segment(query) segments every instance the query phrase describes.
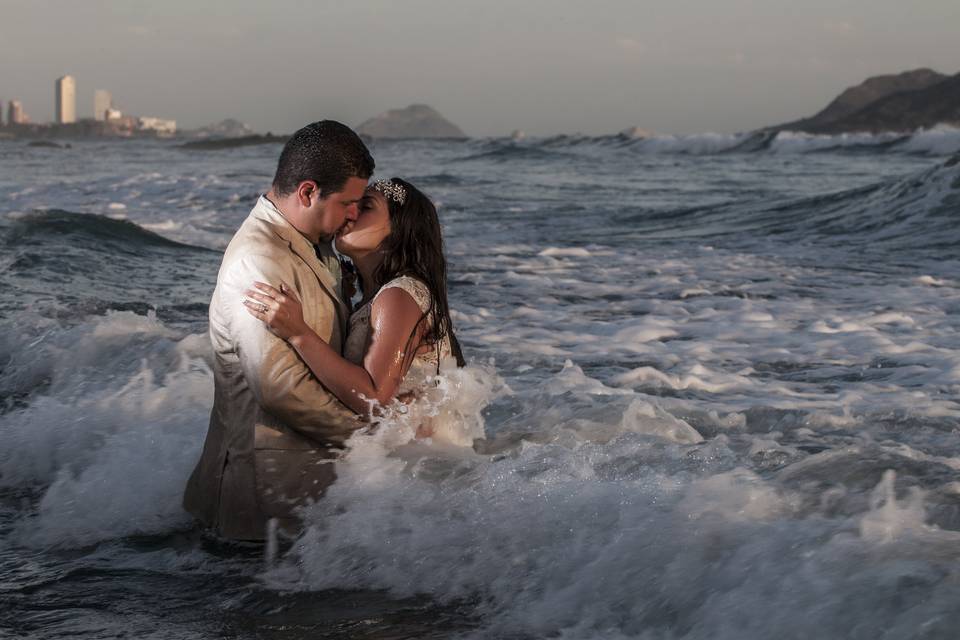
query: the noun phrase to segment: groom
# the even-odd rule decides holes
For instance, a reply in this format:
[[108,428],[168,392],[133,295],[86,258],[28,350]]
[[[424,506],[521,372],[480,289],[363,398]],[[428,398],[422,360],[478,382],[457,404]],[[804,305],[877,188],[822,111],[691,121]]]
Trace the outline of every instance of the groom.
[[319,121],[298,130],[283,148],[270,192],[260,198],[225,251],[209,310],[209,329],[213,349],[215,397],[202,455],[188,482],[184,498],[185,509],[226,538],[263,541],[269,520],[276,519],[282,528],[295,529],[298,524],[292,509],[320,496],[335,479],[333,464],[339,447],[361,423],[313,375],[294,350],[244,309],[244,292],[256,281],[292,287],[302,302],[305,321],[326,341],[338,351],[345,337],[348,309],[341,296],[340,268],[329,242],[336,233],[357,218],[357,208],[375,164],[362,140],[347,126],[333,121]]

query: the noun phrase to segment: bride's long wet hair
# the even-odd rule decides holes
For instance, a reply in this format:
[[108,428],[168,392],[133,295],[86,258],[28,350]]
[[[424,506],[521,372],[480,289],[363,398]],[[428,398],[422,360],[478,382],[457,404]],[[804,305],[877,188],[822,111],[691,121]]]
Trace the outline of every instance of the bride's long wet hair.
[[423,337],[425,343],[439,347],[443,338],[448,336],[452,354],[460,367],[465,365],[461,347],[454,333],[447,296],[447,271],[440,225],[436,208],[428,197],[407,181],[395,177],[390,179],[391,183],[402,186],[406,193],[406,199],[402,205],[391,198],[386,198],[392,231],[383,241],[381,248],[385,257],[374,273],[374,286],[379,287],[393,279],[402,276],[411,276],[425,283],[431,295],[430,306],[420,319],[411,336],[411,341],[425,322],[426,328]]

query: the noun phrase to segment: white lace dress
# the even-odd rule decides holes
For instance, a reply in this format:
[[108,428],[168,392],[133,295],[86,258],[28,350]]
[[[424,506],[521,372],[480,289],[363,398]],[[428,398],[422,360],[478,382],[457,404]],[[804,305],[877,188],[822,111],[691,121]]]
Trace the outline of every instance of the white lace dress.
[[[362,365],[369,342],[371,331],[371,305],[382,292],[390,288],[399,288],[405,291],[415,300],[422,312],[426,313],[430,306],[431,296],[428,288],[421,280],[408,276],[401,276],[385,283],[373,298],[353,312],[349,320],[348,334],[344,346],[344,357],[355,364]],[[404,393],[419,388],[438,372],[438,364],[441,371],[445,369],[444,362],[451,358],[451,349],[448,337],[444,337],[439,346],[435,345],[429,350],[416,355],[401,385],[399,393]]]
[[[414,439],[429,438],[433,444],[470,448],[476,439],[485,437],[481,409],[486,405],[490,391],[483,381],[465,369],[459,368],[452,354],[449,338],[445,337],[439,345],[416,355],[400,387],[399,394],[417,390],[416,401],[402,403],[386,416],[385,422],[372,434],[368,434],[352,444],[354,452],[368,446],[379,452],[383,448],[392,450]],[[344,356],[353,363],[362,365],[371,335],[371,305],[375,297],[357,309],[350,317],[348,334],[344,345]],[[431,296],[428,287],[416,278],[403,276],[386,283],[376,295],[389,288],[401,288],[415,300],[422,312],[429,310]],[[365,432],[357,431],[358,437]]]

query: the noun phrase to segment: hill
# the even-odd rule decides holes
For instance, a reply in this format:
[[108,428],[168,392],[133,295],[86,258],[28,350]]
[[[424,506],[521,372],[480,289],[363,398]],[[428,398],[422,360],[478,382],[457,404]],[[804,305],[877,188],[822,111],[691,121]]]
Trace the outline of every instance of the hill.
[[960,75],[948,76],[929,69],[918,69],[898,74],[873,77],[856,86],[847,89],[815,116],[767,128],[774,131],[786,130],[813,133],[825,133],[904,131],[913,131],[919,128],[928,128],[942,123],[960,126]]
[[402,109],[392,109],[366,121],[356,128],[358,134],[372,138],[467,138],[466,134],[457,126],[446,119],[432,107],[420,104],[415,104]]

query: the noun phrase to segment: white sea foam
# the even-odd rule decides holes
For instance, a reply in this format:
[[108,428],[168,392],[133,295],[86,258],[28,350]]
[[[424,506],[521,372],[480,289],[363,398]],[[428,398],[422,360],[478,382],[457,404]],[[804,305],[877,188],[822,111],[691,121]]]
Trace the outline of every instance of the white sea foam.
[[[949,155],[960,151],[960,129],[945,125],[940,125],[930,129],[921,129],[911,134],[895,132],[879,133],[857,132],[833,134],[814,134],[786,130],[778,132],[764,145],[757,149],[751,148],[747,151],[758,151],[766,153],[791,154],[858,149],[872,149],[876,153],[906,153],[939,156]],[[684,135],[652,135],[631,141],[629,148],[636,152],[654,154],[673,154],[710,155],[739,149],[739,145],[751,143],[751,133],[729,134],[703,133]]]
[[911,153],[923,153],[931,155],[948,155],[960,152],[960,129],[944,125],[940,125],[930,129],[917,131],[905,142],[898,146],[898,150]]
[[542,256],[563,257],[573,257],[588,258],[591,254],[587,249],[580,247],[564,248],[550,247],[540,251],[538,255]]
[[[314,525],[297,543],[284,568],[266,577],[280,588],[383,588],[398,596],[426,593],[439,600],[478,599],[490,622],[484,633],[566,634],[572,637],[604,636],[612,628],[629,635],[641,629],[664,633],[678,615],[701,630],[691,637],[742,638],[743,629],[728,624],[729,606],[747,601],[777,615],[750,617],[752,633],[761,637],[788,626],[829,634],[843,625],[842,608],[863,605],[864,593],[874,606],[900,596],[895,581],[865,592],[861,589],[883,576],[904,575],[895,563],[864,562],[871,552],[857,541],[886,545],[887,553],[916,555],[905,536],[920,534],[936,540],[942,551],[959,548],[958,535],[925,525],[918,495],[902,508],[890,497],[860,518],[860,534],[852,533],[846,518],[797,520],[804,508],[801,494],[779,488],[742,467],[723,468],[734,455],[722,437],[701,449],[651,448],[626,435],[606,445],[526,445],[488,462],[473,456],[401,458],[364,459],[356,474],[348,470],[326,500],[311,509]],[[843,573],[849,589],[830,593],[837,611],[827,611],[814,622],[786,604],[822,599],[822,581],[834,581]],[[693,481],[681,471],[666,471],[693,453],[713,471]],[[934,603],[927,610],[939,611],[958,591],[945,581],[928,594]],[[916,618],[909,611],[901,616],[882,606],[879,624],[905,625]],[[912,572],[941,572],[949,565],[918,564]],[[877,489],[889,494],[889,476]]]
[[731,149],[746,139],[747,134],[735,134],[701,133],[703,134],[679,135],[655,135],[638,139],[630,144],[632,149],[646,153],[659,153],[713,154]]
[[894,133],[873,134],[869,133],[847,133],[832,135],[823,135],[786,131],[782,131],[777,134],[771,142],[769,149],[777,153],[803,153],[819,151],[827,149],[842,149],[852,147],[865,147],[885,145],[906,137],[902,134]]
[[[179,505],[185,478],[199,453],[212,394],[208,344],[204,336],[179,336],[152,316],[146,317],[119,311],[79,325],[66,332],[52,328],[30,343],[27,353],[35,367],[16,371],[15,375],[47,380],[45,389],[26,406],[0,415],[0,430],[4,435],[4,446],[0,455],[0,483],[7,488],[34,484],[45,488],[35,513],[26,514],[15,535],[25,545],[65,545],[84,544],[130,534],[165,532],[189,522]],[[23,379],[4,382],[23,386]]]

